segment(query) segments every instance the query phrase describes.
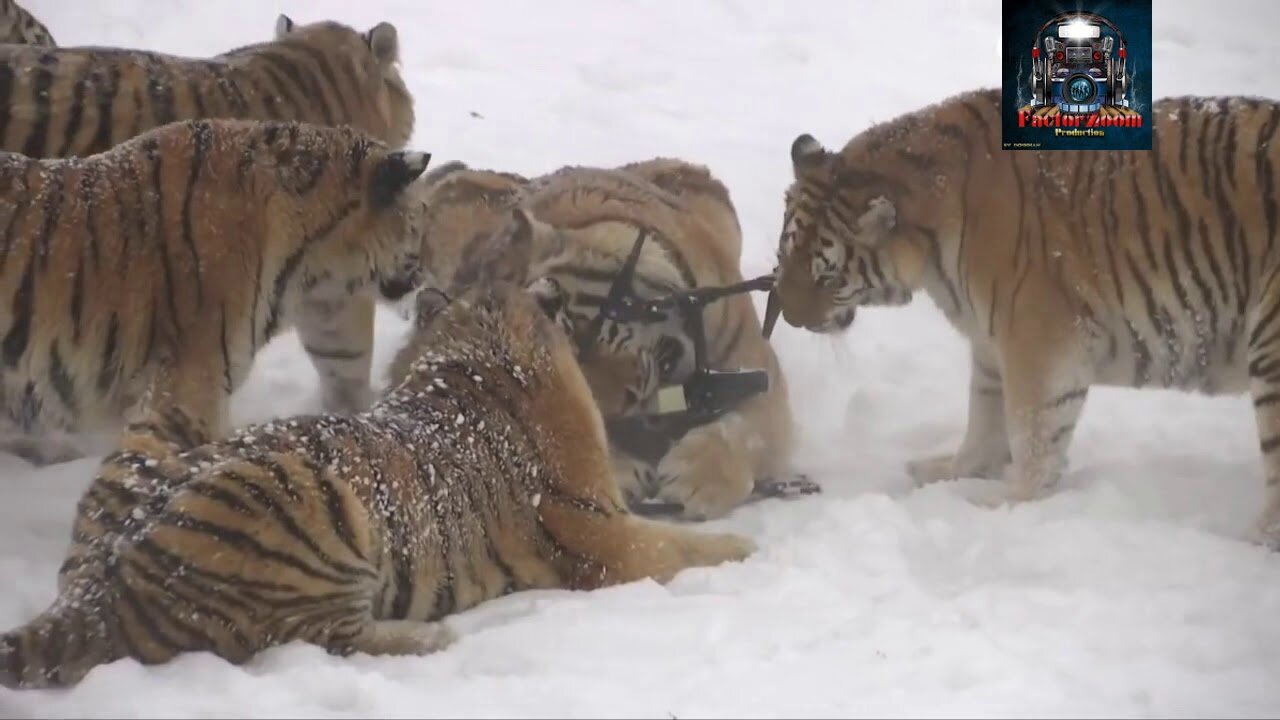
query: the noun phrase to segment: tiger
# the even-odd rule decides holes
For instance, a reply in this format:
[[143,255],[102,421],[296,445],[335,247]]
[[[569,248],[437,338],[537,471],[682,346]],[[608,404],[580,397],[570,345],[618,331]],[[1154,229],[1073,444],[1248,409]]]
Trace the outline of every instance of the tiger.
[[165,663],[183,652],[210,652],[236,665],[268,647],[295,641],[312,643],[335,655],[417,655],[442,651],[457,637],[444,618],[505,594],[528,589],[591,590],[648,578],[665,584],[685,569],[746,560],[757,546],[743,535],[706,533],[630,513],[610,474],[604,424],[569,344],[548,313],[568,300],[552,282],[478,284],[451,295],[433,288],[418,292],[411,334],[390,365],[391,388],[366,413],[305,415],[248,426],[232,437],[179,451],[200,429],[187,427],[180,406],[159,406],[148,416],[160,434],[149,434],[143,422],[119,452],[108,458],[84,498],[93,499],[104,529],[83,555],[67,558],[60,591],[50,607],[27,624],[0,636],[0,686],[32,688],[75,685],[96,666],[129,656],[145,664]]
[[[188,119],[232,118],[305,122],[320,125],[350,125],[399,150],[406,146],[415,125],[414,100],[399,72],[399,33],[393,24],[381,21],[363,33],[333,20],[299,24],[283,13],[277,17],[274,40],[238,48],[210,58],[178,57],[140,50],[105,47],[38,48],[0,45],[0,148],[38,158],[93,155],[160,125]],[[298,313],[298,331],[320,378],[320,407],[327,410],[351,412],[366,408],[374,395],[371,387],[373,326],[378,300],[401,300],[408,289],[402,285],[382,285],[348,297],[307,299]]]
[[792,180],[785,194],[773,304],[790,326],[828,334],[849,328],[860,305],[903,305],[922,289],[970,344],[969,425],[957,452],[910,461],[906,469],[918,485],[959,477],[1008,480],[990,505],[1011,505],[1043,497],[1052,490],[1066,467],[1068,447],[1091,385],[1166,389],[1209,395],[1251,393],[1267,481],[1265,504],[1251,536],[1273,548],[1280,547],[1280,206],[1276,177],[1280,154],[1280,102],[1252,97],[1168,97],[1154,102],[1152,150],[1051,152],[1001,149],[1001,94],[994,88],[960,94],[856,133],[840,151],[829,151],[808,132],[791,143]]
[[396,151],[352,128],[250,120],[208,119],[169,123],[88,158],[41,159],[0,152],[0,157],[0,342],[0,425],[4,448],[39,465],[83,456],[68,436],[117,428],[156,376],[165,378],[156,392],[190,409],[194,422],[215,437],[226,431],[228,397],[243,382],[260,347],[294,323],[303,297],[343,298],[385,278],[395,281],[418,274],[416,217],[410,189],[431,158],[428,153]]
[[[536,177],[471,168],[455,160],[422,179],[424,206],[422,257],[430,275],[440,282],[469,282],[486,275],[486,263],[506,258],[510,245],[532,235],[533,253],[528,258],[534,276],[548,279],[563,288],[572,301],[563,308],[557,320],[571,337],[583,337],[642,228],[653,238],[643,247],[637,274],[637,290],[646,298],[701,286],[724,285],[742,281],[739,267],[741,232],[728,190],[705,167],[673,158],[656,158],[615,168],[567,167]],[[742,294],[718,301],[704,310],[710,368],[763,368],[768,372],[769,389],[718,420],[688,432],[655,466],[614,445],[615,474],[630,503],[657,500],[673,506],[683,519],[706,520],[722,517],[751,496],[758,482],[790,475],[794,429],[786,382],[776,355],[762,335],[760,320],[749,296]],[[606,418],[657,410],[659,389],[687,381],[694,368],[692,341],[678,313],[667,312],[662,320],[648,325],[604,323],[592,347],[599,350],[583,360],[583,371]]]
[[50,30],[30,12],[13,0],[0,0],[0,44],[16,44],[46,47],[58,47]]

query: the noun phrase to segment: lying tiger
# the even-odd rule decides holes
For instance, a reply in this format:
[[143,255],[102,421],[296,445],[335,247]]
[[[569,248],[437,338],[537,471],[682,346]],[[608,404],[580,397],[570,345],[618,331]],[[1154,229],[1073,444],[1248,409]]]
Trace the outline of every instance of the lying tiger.
[[707,534],[630,515],[611,476],[603,422],[565,336],[547,316],[568,301],[556,284],[539,280],[528,287],[483,283],[450,300],[434,289],[418,294],[414,332],[391,364],[392,389],[365,414],[306,416],[252,426],[227,439],[180,452],[175,448],[200,439],[198,429],[184,426],[181,408],[167,405],[133,428],[121,451],[108,458],[79,509],[97,531],[63,566],[59,595],[50,608],[27,625],[0,637],[0,685],[28,688],[74,684],[95,666],[125,657],[160,664],[183,652],[209,651],[237,664],[270,646],[302,639],[338,654],[424,654],[449,644],[453,633],[435,620],[506,593],[527,588],[592,589],[649,577],[665,583],[684,568],[744,559],[754,550],[750,540],[729,534]]
[[1151,151],[1002,152],[1000,90],[990,89],[963,94],[870,128],[832,152],[807,133],[791,143],[794,180],[786,195],[776,291],[782,315],[791,325],[826,334],[847,328],[861,305],[905,304],[916,291],[925,291],[971,344],[969,428],[957,452],[914,461],[907,467],[919,484],[952,477],[999,477],[1011,469],[1007,499],[1016,503],[1040,497],[1058,478],[1091,385],[1170,388],[1212,394],[1250,392],[1254,405],[1268,491],[1257,527],[1264,542],[1280,548],[1280,168],[1280,102],[1248,97],[1180,97],[1157,100]]
[[[448,163],[422,179],[424,210],[422,255],[428,274],[441,283],[467,283],[487,262],[520,256],[509,247],[527,242],[532,254],[521,258],[532,275],[555,283],[570,298],[557,320],[574,339],[582,341],[641,230],[652,238],[642,249],[634,286],[647,299],[697,287],[729,285],[740,281],[741,230],[727,190],[706,168],[674,159],[660,158],[613,168],[568,167],[535,179]],[[615,446],[612,454],[619,483],[632,502],[655,499],[678,507],[685,518],[719,518],[749,498],[759,481],[789,476],[794,431],[786,383],[775,353],[761,334],[761,323],[749,296],[742,293],[716,302],[703,310],[711,369],[764,368],[771,387],[715,422],[693,429],[653,466]],[[692,340],[680,314],[669,312],[653,323],[603,323],[590,343],[594,354],[582,360],[584,373],[606,418],[656,410],[661,387],[684,383],[694,369]]]
[[294,323],[303,302],[316,297],[339,303],[381,282],[417,283],[416,212],[406,191],[426,168],[430,155],[393,150],[356,130],[304,124],[217,119],[173,123],[148,131],[105,152],[83,159],[43,160],[0,153],[0,288],[0,447],[40,464],[83,456],[73,435],[118,430],[121,418],[153,379],[164,378],[157,392],[186,407],[203,432],[215,437],[226,431],[228,398],[247,376],[259,348]]

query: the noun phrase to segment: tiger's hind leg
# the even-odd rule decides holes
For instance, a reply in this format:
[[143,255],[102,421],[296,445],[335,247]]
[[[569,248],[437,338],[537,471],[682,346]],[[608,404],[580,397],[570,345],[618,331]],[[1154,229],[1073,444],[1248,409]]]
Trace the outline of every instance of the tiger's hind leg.
[[1254,407],[1265,476],[1264,508],[1257,522],[1255,538],[1271,549],[1280,551],[1280,333],[1260,333],[1255,329],[1254,336],[1271,335],[1261,339],[1261,346],[1251,346],[1249,356],[1250,391]]
[[957,452],[916,459],[907,463],[907,471],[917,487],[940,481],[961,478],[999,479],[1012,459],[1012,455],[1005,420],[1003,380],[995,360],[987,354],[974,349],[971,358],[968,418],[965,436]]
[[312,295],[302,301],[296,324],[298,336],[320,377],[320,402],[322,411],[341,414],[354,414],[367,409],[372,402],[371,372],[376,299],[370,291],[352,295]]
[[360,633],[350,640],[330,649],[340,654],[360,652],[372,655],[428,655],[444,649],[457,640],[457,634],[444,623],[407,620],[373,620],[364,625]]

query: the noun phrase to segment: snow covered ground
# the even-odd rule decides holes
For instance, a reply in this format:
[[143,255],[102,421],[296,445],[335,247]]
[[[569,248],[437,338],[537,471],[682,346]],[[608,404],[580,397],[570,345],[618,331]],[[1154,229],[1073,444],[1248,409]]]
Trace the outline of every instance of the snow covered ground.
[[[1280,559],[1244,541],[1263,492],[1252,413],[1244,397],[1208,399],[1160,391],[1094,390],[1077,433],[1069,474],[1056,497],[1012,510],[979,510],[964,499],[982,484],[966,480],[913,491],[901,466],[909,457],[952,449],[964,429],[967,355],[932,303],[922,297],[906,308],[864,311],[847,337],[823,339],[781,326],[775,336],[806,437],[798,462],[827,486],[823,496],[750,505],[708,528],[731,528],[757,537],[761,551],[743,564],[684,573],[667,587],[645,582],[594,593],[542,592],[513,595],[453,618],[464,638],[448,651],[428,658],[337,659],[302,644],[273,649],[242,668],[198,654],[152,669],[124,660],[96,670],[74,691],[0,693],[0,716],[311,717],[1087,716],[1277,716],[1280,704]],[[835,147],[869,124],[968,88],[998,84],[998,0],[875,1],[581,0],[217,0],[25,0],[64,44],[118,44],[200,56],[269,37],[280,10],[301,22],[332,17],[364,28],[388,18],[400,28],[405,78],[417,97],[419,122],[413,144],[437,158],[534,174],[572,163],[609,165],[662,154],[705,162],[728,184],[746,232],[745,273],[768,271],[778,231],[790,140],[807,131]],[[1280,94],[1280,2],[1162,0],[1156,4],[1154,94]],[[17,459],[0,456],[0,628],[23,623],[49,603],[75,500],[95,468],[94,458],[37,472]],[[238,422],[314,409],[315,374],[291,334],[267,348],[233,406]],[[388,312],[379,318],[379,370],[400,343],[403,322]]]

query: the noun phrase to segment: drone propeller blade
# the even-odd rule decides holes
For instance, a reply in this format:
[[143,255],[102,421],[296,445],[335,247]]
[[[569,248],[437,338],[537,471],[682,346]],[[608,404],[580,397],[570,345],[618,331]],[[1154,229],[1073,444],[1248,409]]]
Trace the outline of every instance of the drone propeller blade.
[[588,356],[598,337],[606,316],[615,311],[623,301],[624,294],[630,292],[642,248],[649,232],[647,228],[641,228],[631,250],[614,280],[601,305],[600,310],[587,326],[584,334],[580,336],[578,348],[580,359]]
[[763,327],[763,335],[766,339],[770,338],[774,328],[781,313],[781,303],[776,288],[770,290],[768,294]]

